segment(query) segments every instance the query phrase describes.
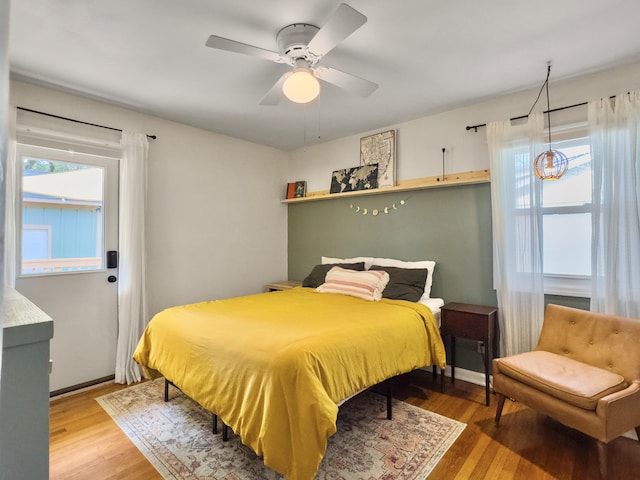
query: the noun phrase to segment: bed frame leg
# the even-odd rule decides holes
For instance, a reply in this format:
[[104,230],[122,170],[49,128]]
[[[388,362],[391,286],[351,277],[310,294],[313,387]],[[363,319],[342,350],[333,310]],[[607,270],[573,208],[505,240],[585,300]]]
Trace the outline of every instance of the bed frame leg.
[[169,400],[168,389],[169,391],[169,383],[170,383],[165,377],[164,394],[164,402],[168,402]]
[[387,418],[388,420],[392,420],[392,389],[393,379],[391,378],[386,381],[387,385]]
[[222,438],[224,442],[228,441],[228,427],[223,421]]
[[217,434],[218,432],[218,418],[216,414],[212,414],[212,432],[213,434]]

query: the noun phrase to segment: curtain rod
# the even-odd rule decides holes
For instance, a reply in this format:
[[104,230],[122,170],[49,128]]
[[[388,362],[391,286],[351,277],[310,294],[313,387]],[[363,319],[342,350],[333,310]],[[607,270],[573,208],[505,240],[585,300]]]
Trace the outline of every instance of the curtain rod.
[[[24,111],[38,114],[72,122],[92,126],[121,132],[124,130],[116,128],[102,125],[83,121],[66,117],[48,113],[26,108],[17,106],[16,109]],[[146,134],[147,138],[156,140],[157,136],[155,135],[150,135]]]
[[[560,107],[543,111],[543,114],[556,112],[581,106],[587,105],[589,102],[584,102],[566,106]],[[482,123],[484,124],[480,124],[464,127],[468,131],[474,129],[476,133],[480,127],[485,127],[487,123]],[[529,114],[515,117],[508,119],[511,121],[523,119],[528,118]],[[615,95],[610,97],[611,99],[615,98]]]
[[[542,112],[543,114],[555,112],[577,107],[587,105],[588,101],[579,103],[567,106],[546,110]],[[468,131],[474,129],[476,133],[478,128],[486,126],[486,123],[480,124],[464,127]],[[510,121],[518,120],[523,119],[528,117],[530,115],[521,115],[521,116],[510,118]],[[611,95],[608,99],[615,99],[617,95]]]

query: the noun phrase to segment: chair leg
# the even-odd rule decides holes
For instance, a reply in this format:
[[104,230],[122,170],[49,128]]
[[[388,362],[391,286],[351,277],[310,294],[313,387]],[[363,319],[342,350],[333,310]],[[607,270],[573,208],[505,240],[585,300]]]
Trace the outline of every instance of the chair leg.
[[598,456],[599,460],[600,472],[600,476],[602,480],[607,480],[607,444],[601,441],[597,441]]
[[497,406],[495,417],[495,425],[498,426],[500,421],[502,412],[506,398],[506,396],[498,392],[496,392],[498,401]]
[[636,434],[638,438],[639,442],[640,440],[640,426],[636,427],[635,428]]

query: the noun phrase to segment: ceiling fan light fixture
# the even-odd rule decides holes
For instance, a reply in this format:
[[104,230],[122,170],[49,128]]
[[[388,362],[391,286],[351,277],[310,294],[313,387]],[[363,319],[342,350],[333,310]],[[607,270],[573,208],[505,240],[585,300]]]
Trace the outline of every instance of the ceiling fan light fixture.
[[289,76],[283,85],[283,93],[288,99],[294,102],[303,104],[313,101],[319,95],[320,89],[320,85],[318,79],[315,77],[310,69],[305,67],[299,67],[294,69],[292,75]]

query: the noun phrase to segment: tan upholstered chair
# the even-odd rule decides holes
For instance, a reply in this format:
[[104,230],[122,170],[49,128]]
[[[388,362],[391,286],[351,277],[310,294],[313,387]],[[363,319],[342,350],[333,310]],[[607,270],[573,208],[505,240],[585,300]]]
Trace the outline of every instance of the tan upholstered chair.
[[607,473],[607,443],[634,428],[640,439],[640,320],[593,313],[587,311],[548,304],[539,341],[534,351],[493,360],[493,382],[498,401],[495,421],[498,426],[506,397],[512,398],[568,426],[593,437],[597,440],[601,477],[605,480]]

